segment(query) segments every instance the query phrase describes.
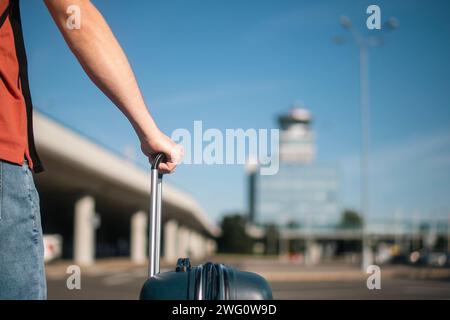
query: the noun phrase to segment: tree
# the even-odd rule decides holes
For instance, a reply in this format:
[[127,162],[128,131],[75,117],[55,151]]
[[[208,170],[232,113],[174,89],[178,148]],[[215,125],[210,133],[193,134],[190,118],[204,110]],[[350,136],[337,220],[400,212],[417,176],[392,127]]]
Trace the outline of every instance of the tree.
[[286,224],[286,228],[288,229],[292,229],[294,230],[296,229],[300,229],[301,225],[297,221],[293,220],[291,220]]
[[341,228],[358,228],[362,227],[363,221],[363,220],[360,214],[353,210],[348,209],[344,210],[341,216],[341,220],[340,225]]
[[221,223],[221,227],[222,231],[221,235],[218,239],[218,251],[222,253],[252,253],[253,245],[253,240],[246,232],[247,218],[240,214],[237,213],[224,216]]

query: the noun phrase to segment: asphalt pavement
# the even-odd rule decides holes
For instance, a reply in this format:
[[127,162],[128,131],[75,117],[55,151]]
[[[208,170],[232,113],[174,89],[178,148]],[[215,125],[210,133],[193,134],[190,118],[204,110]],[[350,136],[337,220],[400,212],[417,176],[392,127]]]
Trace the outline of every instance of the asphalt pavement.
[[[251,270],[259,273],[268,279],[272,288],[275,299],[450,299],[450,269],[442,269],[416,268],[401,266],[383,266],[381,274],[381,289],[368,289],[366,284],[368,275],[360,271],[357,266],[337,264],[310,267],[306,267],[279,260],[261,260],[248,258],[227,261],[228,264],[236,266],[243,270]],[[147,272],[144,265],[136,266],[125,260],[108,260],[89,267],[81,267],[80,289],[68,289],[67,280],[72,274],[66,273],[70,262],[61,262],[47,266],[48,299],[137,299],[142,285],[145,280]]]

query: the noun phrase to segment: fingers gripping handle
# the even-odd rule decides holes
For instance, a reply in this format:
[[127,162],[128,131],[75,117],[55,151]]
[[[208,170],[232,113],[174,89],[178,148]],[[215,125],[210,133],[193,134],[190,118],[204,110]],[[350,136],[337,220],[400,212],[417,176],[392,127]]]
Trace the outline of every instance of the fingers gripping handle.
[[151,190],[150,199],[149,222],[149,271],[148,269],[149,278],[159,273],[160,269],[160,257],[161,219],[162,185],[162,174],[159,173],[158,169],[161,162],[165,161],[166,157],[163,153],[159,153],[155,156],[155,160],[152,165],[151,172]]
[[158,169],[160,164],[161,163],[167,160],[167,158],[164,153],[157,153],[155,157],[155,159],[152,165],[152,170],[154,169]]

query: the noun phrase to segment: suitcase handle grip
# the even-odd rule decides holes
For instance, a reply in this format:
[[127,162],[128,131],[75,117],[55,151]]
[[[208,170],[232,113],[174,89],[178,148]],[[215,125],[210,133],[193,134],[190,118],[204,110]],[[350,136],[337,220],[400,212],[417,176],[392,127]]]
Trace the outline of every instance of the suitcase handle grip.
[[152,171],[154,169],[158,169],[160,164],[161,163],[166,161],[167,159],[166,155],[163,153],[157,153],[154,158],[155,159],[151,167]]
[[151,186],[149,212],[149,224],[148,228],[149,238],[149,259],[148,274],[149,278],[154,276],[160,272],[161,224],[162,189],[162,173],[160,173],[158,169],[161,162],[164,162],[167,158],[164,153],[157,153],[155,156],[154,161],[151,167]]

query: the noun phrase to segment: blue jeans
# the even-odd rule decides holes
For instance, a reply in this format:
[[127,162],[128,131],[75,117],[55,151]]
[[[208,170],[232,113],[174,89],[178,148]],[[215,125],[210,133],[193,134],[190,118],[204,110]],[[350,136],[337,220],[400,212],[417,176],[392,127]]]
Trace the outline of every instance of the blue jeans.
[[0,160],[0,299],[46,299],[46,283],[44,265],[44,252],[39,203],[39,197],[35,187],[32,174],[26,162],[21,166],[13,164]]

